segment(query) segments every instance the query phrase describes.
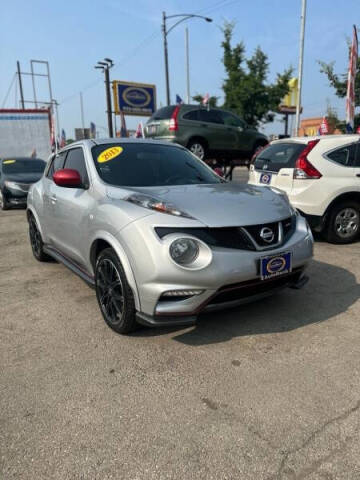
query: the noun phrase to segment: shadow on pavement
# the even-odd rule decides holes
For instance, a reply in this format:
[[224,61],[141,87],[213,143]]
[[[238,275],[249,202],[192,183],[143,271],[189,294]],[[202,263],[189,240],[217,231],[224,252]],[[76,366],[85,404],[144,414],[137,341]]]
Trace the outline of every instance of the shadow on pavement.
[[[360,298],[360,285],[353,274],[344,268],[313,260],[308,270],[310,281],[302,290],[287,289],[273,296],[251,304],[244,305],[235,309],[200,315],[197,324],[191,329],[174,336],[174,340],[193,346],[225,342],[235,337],[247,335],[252,335],[290,331],[310,324],[323,322],[345,311]],[[135,333],[135,336],[156,336],[178,331],[179,329],[143,329]]]

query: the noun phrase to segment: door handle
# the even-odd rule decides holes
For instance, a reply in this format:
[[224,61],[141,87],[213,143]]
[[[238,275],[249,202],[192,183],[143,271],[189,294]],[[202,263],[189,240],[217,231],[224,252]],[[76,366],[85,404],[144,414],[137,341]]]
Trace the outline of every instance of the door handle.
[[208,125],[206,124],[201,124],[202,127],[208,127]]
[[355,175],[358,177],[360,177],[360,173]]
[[55,195],[54,195],[50,197],[52,203],[55,204],[57,201],[57,199]]

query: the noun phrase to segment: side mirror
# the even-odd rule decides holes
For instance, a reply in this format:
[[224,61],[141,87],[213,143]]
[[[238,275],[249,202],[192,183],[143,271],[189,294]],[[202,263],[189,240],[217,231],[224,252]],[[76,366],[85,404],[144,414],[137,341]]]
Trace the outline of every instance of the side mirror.
[[61,169],[56,171],[53,176],[53,179],[56,185],[63,187],[70,188],[83,188],[83,187],[80,175],[78,171],[73,169],[68,169],[64,168],[66,169]]

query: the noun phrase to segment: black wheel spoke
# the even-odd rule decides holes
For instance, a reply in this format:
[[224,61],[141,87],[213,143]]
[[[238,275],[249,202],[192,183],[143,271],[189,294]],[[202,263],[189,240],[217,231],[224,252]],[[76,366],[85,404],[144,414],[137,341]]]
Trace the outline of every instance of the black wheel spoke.
[[108,322],[114,325],[120,323],[122,319],[124,302],[122,282],[121,283],[120,275],[116,266],[109,258],[104,258],[97,267],[96,275],[97,274],[96,284],[100,306]]

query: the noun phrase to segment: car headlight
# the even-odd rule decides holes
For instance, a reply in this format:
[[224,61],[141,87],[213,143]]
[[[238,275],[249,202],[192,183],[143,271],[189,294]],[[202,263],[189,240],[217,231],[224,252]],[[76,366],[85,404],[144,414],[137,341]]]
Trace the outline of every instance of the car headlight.
[[139,206],[159,212],[186,218],[193,219],[193,217],[186,213],[180,210],[170,203],[155,198],[147,195],[141,194],[132,194],[124,199],[124,200],[135,204]]
[[190,238],[181,238],[174,240],[171,244],[169,249],[170,255],[173,260],[180,265],[189,265],[195,261],[199,254],[199,247],[198,243],[194,240]]
[[5,181],[4,184],[7,188],[17,190],[22,190],[20,186],[15,182],[11,181]]

